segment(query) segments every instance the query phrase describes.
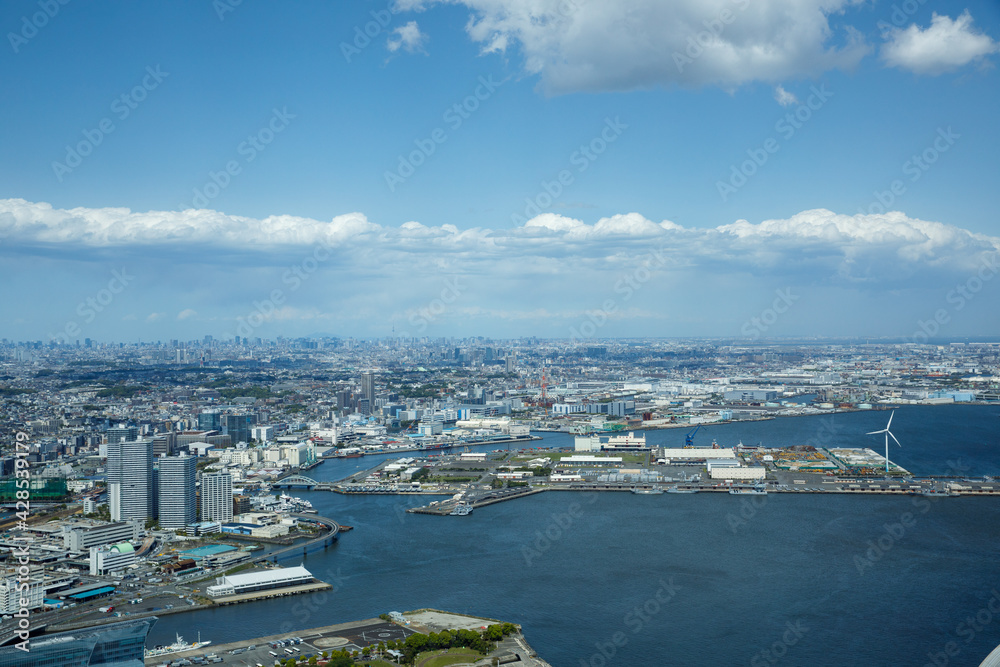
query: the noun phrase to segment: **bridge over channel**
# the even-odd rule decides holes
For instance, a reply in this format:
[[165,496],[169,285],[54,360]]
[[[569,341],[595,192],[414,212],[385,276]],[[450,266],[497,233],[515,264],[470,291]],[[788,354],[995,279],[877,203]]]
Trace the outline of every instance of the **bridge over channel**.
[[281,478],[271,483],[271,488],[284,488],[288,489],[297,488],[303,488],[313,490],[321,490],[332,491],[335,485],[330,482],[320,482],[304,475],[292,475],[287,477]]

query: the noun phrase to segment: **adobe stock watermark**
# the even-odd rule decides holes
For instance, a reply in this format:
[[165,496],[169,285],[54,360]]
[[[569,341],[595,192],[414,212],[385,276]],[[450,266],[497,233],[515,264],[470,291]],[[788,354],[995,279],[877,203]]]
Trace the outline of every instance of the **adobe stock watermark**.
[[276,136],[286,130],[291,120],[297,116],[288,112],[287,107],[281,109],[273,108],[271,118],[259,129],[237,145],[236,152],[239,158],[229,159],[219,172],[209,171],[207,180],[203,186],[194,188],[192,200],[189,205],[181,205],[187,208],[204,208],[232,183],[232,178],[242,173],[244,166],[251,163],[275,140]]
[[[415,149],[406,154],[398,154],[398,164],[394,171],[385,170],[384,178],[389,191],[393,192],[409,178],[437,151],[439,145],[444,144],[448,139],[448,132],[442,127],[436,127],[427,137],[414,140]],[[492,75],[478,77],[478,84],[469,95],[445,109],[441,118],[451,131],[457,131],[495,92],[504,82],[494,80]]]
[[[715,18],[703,20],[704,29],[688,37],[686,47],[683,53],[676,51],[672,54],[673,59],[679,73],[683,73],[684,68],[702,56],[706,49],[717,43],[728,25],[736,19],[736,15],[729,9],[724,7],[716,13]],[[750,0],[732,0],[733,4],[741,11],[745,10],[750,4]]]
[[[946,129],[937,128],[937,135],[930,145],[918,154],[913,155],[900,166],[903,174],[909,176],[910,183],[915,183],[935,164],[942,154],[947,152],[961,136],[953,132],[950,126]],[[865,208],[859,208],[858,213],[863,214],[883,214],[889,210],[896,200],[907,192],[907,186],[902,179],[894,179],[887,189],[882,191],[878,190],[873,192],[874,200]]]
[[752,317],[742,325],[741,332],[745,337],[755,338],[760,336],[769,330],[779,320],[781,315],[787,313],[790,308],[800,297],[792,293],[791,288],[775,290],[776,297],[769,308],[764,309],[759,315]]
[[756,517],[758,512],[767,504],[769,496],[762,494],[755,494],[741,498],[738,513],[727,512],[726,521],[731,531],[734,535],[742,528],[749,524],[750,521]]
[[[258,328],[278,314],[281,306],[286,303],[287,297],[284,290],[280,288],[274,288],[264,300],[252,302],[253,307],[247,317],[237,316],[236,336],[248,337]],[[312,253],[308,255],[301,261],[285,270],[282,276],[282,282],[289,286],[289,291],[293,292],[300,288],[319,268],[321,264],[328,261],[334,248],[324,240],[314,247]]]
[[777,664],[788,654],[790,648],[796,645],[810,630],[801,620],[787,621],[785,630],[779,639],[772,643],[769,647],[758,652],[750,659],[750,667],[764,667]]
[[903,2],[892,5],[890,17],[891,23],[884,20],[879,20],[876,24],[881,33],[882,39],[887,39],[895,30],[904,28],[912,22],[912,17],[928,0],[903,0]]
[[[511,223],[516,226],[524,225],[528,220],[540,214],[556,203],[559,196],[575,182],[574,171],[567,168],[559,171],[551,181],[542,180],[540,184],[541,188],[535,196],[526,198],[523,213],[512,213]],[[575,167],[577,174],[583,174],[622,134],[629,126],[620,121],[620,117],[616,116],[613,120],[605,117],[605,123],[597,136],[581,146],[569,156],[570,167]]]
[[227,14],[232,12],[243,3],[243,0],[213,0],[212,6],[215,11],[220,22],[224,21]]
[[[460,283],[458,275],[444,280],[444,285],[438,297],[433,299],[425,306],[410,314],[409,319],[410,324],[415,327],[419,333],[425,332],[429,324],[434,322],[445,313],[449,306],[457,301],[461,297],[467,286]],[[407,338],[411,335],[407,332],[400,334]]]
[[[781,148],[782,144],[773,136],[765,140],[761,147],[747,149],[748,158],[738,165],[731,165],[729,178],[725,181],[720,180],[716,182],[717,191],[723,202],[727,202],[730,197],[738,192]],[[813,84],[809,97],[793,111],[787,113],[775,123],[774,130],[785,141],[791,140],[795,135],[827,102],[833,96],[824,83],[818,88]]]
[[[645,601],[641,604],[636,606],[623,617],[623,623],[627,629],[631,630],[632,636],[637,635],[647,628],[660,611],[676,597],[679,588],[675,583],[672,576],[665,580],[661,578],[659,582],[659,588]],[[594,644],[596,651],[588,659],[580,658],[580,667],[606,667],[616,664],[613,660],[620,650],[628,645],[630,636],[623,631],[617,631],[611,635],[608,641],[598,641]]]
[[[560,541],[570,528],[584,516],[583,506],[579,503],[573,501],[567,508],[565,512],[554,513],[550,514],[550,520],[544,529],[535,531],[534,540],[529,544],[522,545],[521,550],[526,566],[531,567],[535,561],[551,549],[556,542]],[[586,504],[591,506],[597,499],[596,493],[590,493]]]
[[[15,454],[14,465],[16,510],[15,515],[17,519],[16,528],[18,533],[11,538],[15,545],[10,551],[10,559],[16,563],[17,585],[16,590],[22,591],[27,589],[32,580],[29,563],[29,544],[35,540],[27,531],[27,521],[30,515],[31,475],[27,458],[30,448],[28,444],[29,436],[26,431],[17,431],[15,435]],[[16,648],[25,652],[30,652],[30,637],[31,629],[29,602],[26,598],[17,598],[18,612],[11,614],[17,619],[16,624],[17,629],[12,631],[22,641],[15,644]]]
[[391,1],[386,8],[368,11],[373,20],[354,26],[353,39],[349,42],[341,41],[339,47],[346,62],[351,63],[354,57],[361,54],[373,41],[383,33],[393,20],[393,16],[400,13],[396,2]]
[[40,10],[30,16],[22,16],[20,29],[17,33],[8,31],[7,37],[14,53],[18,54],[21,48],[37,35],[41,29],[48,25],[50,20],[55,18],[60,12],[62,7],[68,4],[71,0],[40,0],[37,4]]
[[105,288],[100,289],[94,295],[89,296],[78,304],[75,311],[81,320],[71,319],[66,322],[61,331],[49,335],[50,341],[58,341],[64,344],[70,344],[71,339],[79,337],[81,330],[81,324],[86,325],[91,323],[112,304],[116,296],[124,291],[135,277],[123,267],[119,270],[112,270],[111,276]]
[[952,663],[952,659],[957,657],[962,653],[963,647],[970,643],[1000,616],[1000,592],[994,587],[990,592],[990,596],[983,606],[957,624],[954,634],[957,638],[964,641],[949,640],[940,649],[927,652],[928,661],[923,667],[946,667]]
[[[627,303],[651,278],[653,274],[652,270],[662,267],[667,263],[667,258],[662,247],[652,251],[635,269],[620,276],[614,285],[614,293],[621,295],[621,303]],[[578,326],[571,326],[569,330],[571,342],[578,342],[594,336],[619,309],[620,305],[617,298],[610,298],[605,300],[597,310],[585,311],[586,319],[580,322]]]
[[[863,575],[885,557],[918,523],[918,515],[926,514],[934,504],[941,501],[943,497],[933,497],[915,496],[910,500],[914,510],[901,513],[896,521],[883,524],[883,532],[874,540],[867,540],[868,549],[861,553],[854,556],[853,561],[859,575]],[[956,475],[960,476],[968,472],[969,466],[960,459],[947,461],[949,475]]]
[[339,566],[335,572],[329,567],[326,571],[322,579],[333,586],[329,589],[317,591],[307,596],[304,600],[300,600],[291,607],[290,611],[295,620],[284,620],[278,629],[280,633],[287,633],[299,628],[306,627],[312,617],[322,606],[326,604],[330,596],[334,595],[342,589],[345,579],[341,574]]
[[[66,153],[63,162],[53,161],[51,166],[59,182],[63,181],[64,177],[82,164],[84,159],[93,153],[96,147],[102,144],[106,137],[115,131],[116,127],[114,120],[109,116],[101,119],[94,128],[86,128],[82,130],[83,139],[73,145],[65,146]],[[139,83],[130,90],[116,97],[110,104],[110,110],[120,122],[128,118],[148,96],[154,90],[169,76],[169,72],[162,72],[160,65],[145,67],[146,74]]]
[[964,282],[957,285],[947,293],[945,299],[950,308],[938,308],[930,319],[924,320],[918,319],[917,328],[907,340],[913,343],[928,343],[931,336],[937,335],[943,327],[950,323],[952,319],[952,312],[961,312],[996,275],[1000,269],[1000,253],[993,253],[983,258],[977,271]]

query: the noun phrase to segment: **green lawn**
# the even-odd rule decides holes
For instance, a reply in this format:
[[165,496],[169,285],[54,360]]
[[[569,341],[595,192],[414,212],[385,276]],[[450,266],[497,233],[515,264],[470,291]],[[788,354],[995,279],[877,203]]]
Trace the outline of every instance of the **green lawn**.
[[417,656],[415,662],[415,667],[445,667],[458,664],[473,663],[483,658],[482,654],[467,648],[452,648],[454,649],[440,650],[423,653]]

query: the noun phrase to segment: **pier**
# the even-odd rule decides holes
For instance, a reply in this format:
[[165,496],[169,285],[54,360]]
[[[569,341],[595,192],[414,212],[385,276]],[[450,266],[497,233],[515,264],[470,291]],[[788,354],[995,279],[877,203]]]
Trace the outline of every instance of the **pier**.
[[318,583],[305,584],[291,587],[268,589],[255,592],[217,598],[213,600],[214,605],[218,606],[222,606],[265,599],[308,593],[331,589],[332,585],[326,582],[316,582]]

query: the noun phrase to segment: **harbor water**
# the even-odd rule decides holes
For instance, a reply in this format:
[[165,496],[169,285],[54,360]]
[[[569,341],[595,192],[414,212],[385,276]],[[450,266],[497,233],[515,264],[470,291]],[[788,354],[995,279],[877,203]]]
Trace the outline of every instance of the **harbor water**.
[[[303,565],[333,586],[332,591],[162,617],[153,629],[147,645],[171,642],[175,633],[220,643],[371,617],[385,612],[430,607],[521,623],[529,643],[555,667],[618,665],[977,665],[1000,641],[1000,573],[1000,497],[938,498],[869,495],[775,494],[755,496],[551,492],[485,507],[464,518],[409,514],[405,510],[427,500],[408,496],[344,496],[328,492],[294,491],[325,516],[355,527],[333,546],[285,559],[284,565]],[[893,432],[904,446],[890,450],[891,459],[917,475],[1000,475],[1000,406],[953,406],[900,408],[893,421]],[[814,445],[883,448],[883,441],[864,433],[883,428],[889,412],[875,411],[709,426],[697,433],[696,444]],[[336,480],[386,459],[387,455],[328,461],[308,473],[320,481]],[[648,431],[649,443],[682,444],[685,430]],[[546,433],[539,446],[572,446],[572,436]]]

